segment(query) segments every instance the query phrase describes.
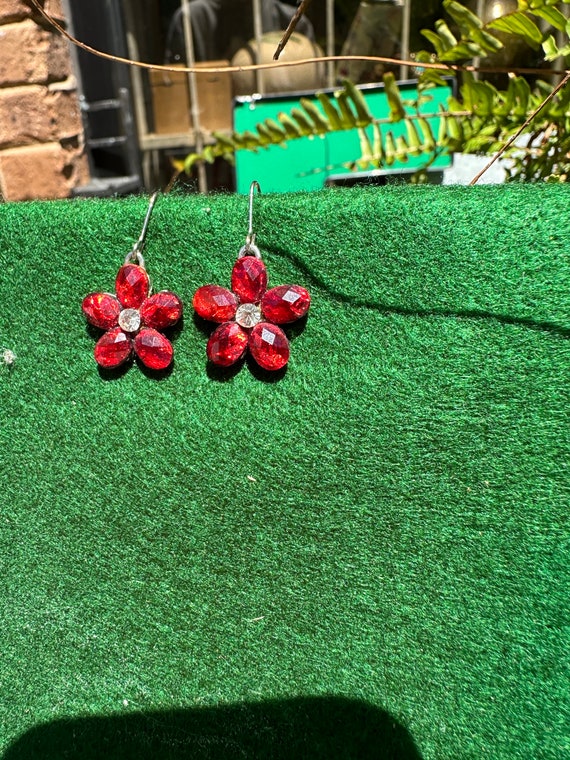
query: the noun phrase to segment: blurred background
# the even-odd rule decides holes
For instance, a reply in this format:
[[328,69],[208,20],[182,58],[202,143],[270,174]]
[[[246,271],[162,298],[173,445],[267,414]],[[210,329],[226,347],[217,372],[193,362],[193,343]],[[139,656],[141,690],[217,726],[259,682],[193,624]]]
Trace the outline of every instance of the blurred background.
[[[362,86],[368,100],[381,110],[389,108],[382,98],[382,75],[391,70],[414,97],[414,68],[361,62],[315,64],[256,72],[191,74],[145,70],[98,57],[69,44],[59,36],[25,0],[5,0],[0,15],[4,53],[0,68],[0,192],[6,201],[32,198],[128,194],[165,186],[173,175],[173,163],[211,143],[216,135],[251,129],[261,119],[294,107],[301,95],[335,89],[345,77]],[[192,65],[215,67],[270,61],[281,36],[297,7],[294,0],[100,0],[96,4],[77,0],[44,0],[43,7],[76,37],[91,46],[118,56],[159,64]],[[356,54],[408,59],[413,51],[431,48],[420,30],[432,27],[444,14],[440,0],[313,0],[280,58],[288,61],[329,55]],[[200,163],[178,180],[191,191],[239,190],[248,185],[253,174],[272,190],[314,189],[327,184],[347,184],[365,176],[368,181],[384,182],[387,175],[411,172],[414,166],[356,173],[342,165],[351,148],[352,135],[324,147],[313,141],[286,154],[281,148],[238,156],[235,167],[220,158],[207,165]],[[486,65],[539,66],[543,56],[515,40],[486,61]],[[516,0],[475,0],[466,4],[485,20],[516,9]],[[431,168],[433,181],[462,181],[450,154]],[[504,86],[506,75],[487,77],[498,86]]]

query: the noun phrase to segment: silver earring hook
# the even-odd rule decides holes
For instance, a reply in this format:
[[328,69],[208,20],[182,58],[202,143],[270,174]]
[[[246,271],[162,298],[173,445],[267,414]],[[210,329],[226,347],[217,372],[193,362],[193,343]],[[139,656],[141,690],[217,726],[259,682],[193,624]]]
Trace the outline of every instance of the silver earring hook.
[[130,253],[125,258],[125,264],[136,261],[138,265],[144,268],[145,264],[142,253],[149,224],[151,215],[159,193],[157,189],[150,198],[149,203],[139,238],[133,247]]
[[253,200],[256,187],[259,194],[262,192],[258,181],[253,180],[250,186],[249,197],[249,226],[245,245],[239,250],[238,258],[251,254],[260,259],[261,257],[261,253],[255,243],[256,235],[253,231]]

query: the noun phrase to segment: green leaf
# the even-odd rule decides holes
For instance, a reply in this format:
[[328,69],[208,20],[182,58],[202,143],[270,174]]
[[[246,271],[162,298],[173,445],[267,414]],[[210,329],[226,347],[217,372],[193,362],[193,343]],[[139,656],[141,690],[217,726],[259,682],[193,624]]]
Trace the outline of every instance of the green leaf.
[[479,56],[483,58],[486,54],[484,49],[480,46],[472,42],[464,41],[459,43],[454,47],[449,49],[446,53],[439,57],[440,62],[452,62],[464,60]]
[[459,150],[463,139],[463,133],[461,119],[454,117],[450,117],[446,119],[447,132],[449,139],[448,143],[450,148],[453,150]]
[[522,12],[515,12],[496,19],[488,24],[488,27],[519,36],[523,38],[532,48],[537,49],[541,43],[543,35],[540,30],[532,20]]
[[225,147],[230,151],[234,151],[236,147],[236,143],[233,137],[221,132],[215,131],[211,134],[216,140],[221,149]]
[[370,163],[373,162],[373,148],[369,138],[367,132],[364,128],[359,128],[358,132],[360,144],[361,156],[357,163],[361,169],[365,169],[369,167]]
[[561,31],[565,31],[568,20],[557,8],[551,7],[542,7],[531,11],[533,15],[542,18],[555,28]]
[[317,93],[317,97],[329,121],[330,127],[332,131],[342,130],[343,126],[340,115],[330,97],[325,93]]
[[396,157],[398,161],[406,163],[408,160],[409,149],[405,138],[401,135],[396,138]]
[[364,97],[359,89],[349,80],[344,80],[345,91],[352,102],[356,111],[358,127],[364,127],[372,123],[373,117],[369,110]]
[[348,95],[344,90],[335,94],[342,117],[343,128],[348,128],[357,127],[357,120],[350,106]]
[[551,61],[556,60],[560,55],[556,40],[553,35],[549,35],[542,43],[542,47],[545,54],[545,61]]
[[396,147],[393,134],[391,131],[388,131],[386,135],[385,142],[385,162],[387,166],[391,166],[395,162]]
[[384,156],[383,142],[381,129],[379,124],[375,123],[373,125],[373,146],[372,150],[374,158],[378,165],[382,163]]
[[528,84],[527,80],[522,77],[515,77],[510,81],[512,81],[514,89],[516,101],[517,101],[513,109],[513,115],[519,117],[526,117],[529,107],[529,103],[531,95],[530,85]]
[[471,37],[474,43],[478,45],[487,53],[492,53],[497,52],[504,47],[503,43],[493,35],[486,31],[481,29],[471,31]]
[[298,108],[293,108],[291,111],[291,116],[294,120],[299,126],[302,135],[306,136],[313,135],[314,131],[313,126],[304,113]]
[[428,122],[425,118],[418,118],[418,125],[421,131],[423,139],[423,147],[424,151],[430,152],[434,150],[436,146],[434,135]]
[[458,41],[452,33],[444,20],[438,20],[435,24],[435,28],[438,35],[445,51],[451,48],[456,45]]
[[426,29],[422,29],[421,33],[433,46],[435,50],[438,57],[444,54],[447,49],[452,46],[445,45],[443,39],[435,32],[431,30]]
[[183,169],[186,173],[190,173],[193,166],[200,158],[199,154],[195,153],[190,153],[184,160],[183,165]]
[[477,115],[483,118],[489,117],[493,112],[494,104],[498,94],[496,89],[487,82],[474,80],[472,76],[466,77],[461,91],[466,105]]
[[315,104],[307,98],[301,98],[300,103],[303,108],[310,118],[314,125],[315,130],[317,134],[323,134],[329,131],[329,125],[326,119]]
[[409,119],[406,119],[407,142],[409,147],[409,153],[414,156],[422,155],[422,146],[419,134],[413,120]]
[[395,77],[393,73],[391,72],[384,74],[383,79],[387,98],[390,109],[390,119],[394,122],[400,121],[406,117],[406,112],[402,103],[399,89],[396,83]]
[[256,128],[260,137],[260,145],[266,145],[270,144],[274,142],[271,131],[268,128],[264,123],[259,123]]
[[206,146],[203,151],[201,157],[206,163],[212,164],[215,160],[215,156],[213,146]]
[[289,115],[283,112],[279,112],[277,117],[279,121],[283,126],[289,139],[295,139],[301,137],[302,133],[300,129],[297,124],[293,121]]
[[286,130],[277,123],[277,122],[270,118],[267,118],[264,123],[272,135],[274,142],[281,142],[285,140],[287,136]]
[[469,37],[470,33],[474,30],[480,29],[483,25],[482,21],[473,13],[465,7],[454,0],[444,0],[443,6],[446,12],[451,16],[458,26],[464,36]]
[[248,130],[247,130],[242,133],[242,135],[244,142],[244,147],[248,149],[256,149],[260,144],[259,136]]

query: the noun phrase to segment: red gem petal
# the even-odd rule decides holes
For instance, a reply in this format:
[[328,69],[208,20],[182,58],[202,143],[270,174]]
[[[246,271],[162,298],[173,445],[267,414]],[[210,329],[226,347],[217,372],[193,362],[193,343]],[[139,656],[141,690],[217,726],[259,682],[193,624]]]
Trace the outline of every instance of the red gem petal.
[[164,329],[175,325],[181,317],[183,308],[181,300],[173,293],[169,291],[162,291],[146,299],[143,303],[140,309],[141,318],[144,324],[152,328],[159,329]]
[[82,304],[82,310],[88,322],[97,327],[107,330],[117,325],[121,307],[117,299],[112,295],[105,293],[92,293],[84,298]]
[[307,290],[297,285],[284,285],[273,288],[264,294],[261,305],[262,311],[266,319],[277,324],[283,324],[292,322],[304,316],[307,312],[310,306],[310,296]]
[[118,367],[130,358],[132,351],[132,347],[130,339],[119,327],[115,327],[104,334],[95,345],[94,353],[96,362],[102,367],[108,369]]
[[254,303],[259,301],[266,290],[267,284],[267,274],[265,265],[262,260],[251,256],[244,256],[236,261],[232,272],[231,283],[232,289],[239,298],[242,303]]
[[149,293],[150,285],[148,274],[144,268],[140,266],[132,264],[126,264],[119,269],[115,284],[117,297],[124,308],[139,308]]
[[263,368],[267,370],[278,370],[282,368],[287,364],[290,353],[289,344],[287,338],[282,330],[275,325],[265,322],[261,322],[255,326],[251,332],[249,339],[249,348],[252,355],[256,362]]
[[206,285],[199,288],[194,295],[193,301],[193,305],[196,312],[202,318],[210,321],[222,323],[231,320],[235,317],[237,306],[237,300],[235,295],[230,291],[225,288],[215,285]]
[[134,350],[144,365],[153,370],[162,370],[168,367],[172,361],[173,355],[173,348],[169,340],[155,329],[147,328],[143,328],[137,335],[134,341]]
[[216,365],[226,367],[231,366],[241,358],[245,352],[248,344],[248,334],[236,322],[226,322],[218,327],[211,335],[207,345],[207,357]]

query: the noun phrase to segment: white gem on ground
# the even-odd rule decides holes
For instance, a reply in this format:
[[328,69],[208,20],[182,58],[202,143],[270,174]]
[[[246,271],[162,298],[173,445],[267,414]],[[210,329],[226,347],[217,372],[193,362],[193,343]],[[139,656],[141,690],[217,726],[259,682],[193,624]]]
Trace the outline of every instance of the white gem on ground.
[[262,334],[261,336],[262,340],[272,346],[274,342],[276,337],[275,333],[265,328],[262,328]]
[[259,305],[248,303],[247,304],[243,304],[238,307],[235,318],[237,323],[241,326],[247,329],[251,328],[258,324],[261,320],[261,311]]
[[126,332],[132,333],[137,331],[140,328],[141,320],[138,310],[130,308],[121,311],[118,321],[120,327]]
[[282,296],[283,300],[291,304],[295,303],[301,296],[300,294],[295,292],[294,290],[290,289]]

